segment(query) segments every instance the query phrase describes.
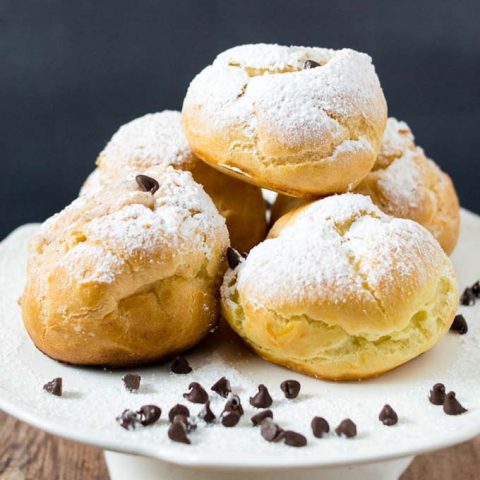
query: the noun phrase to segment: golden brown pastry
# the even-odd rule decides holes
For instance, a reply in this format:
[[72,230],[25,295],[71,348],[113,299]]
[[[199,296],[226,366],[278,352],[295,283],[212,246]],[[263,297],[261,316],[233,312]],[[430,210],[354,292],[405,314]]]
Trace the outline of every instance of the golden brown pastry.
[[311,197],[352,190],[367,174],[375,162],[387,117],[387,108],[382,89],[369,56],[349,49],[335,50],[316,48],[257,44],[239,46],[223,52],[191,82],[182,109],[185,132],[194,153],[215,168],[240,179],[268,189],[299,197]]
[[238,250],[247,252],[266,237],[266,215],[265,206],[260,189],[230,177],[200,162],[190,149],[182,128],[180,112],[167,110],[159,113],[148,114],[123,125],[114,135],[97,159],[98,168],[89,176],[82,188],[81,193],[96,191],[106,188],[110,183],[119,181],[132,169],[140,171],[156,166],[173,166],[174,168],[191,171],[195,180],[201,184],[212,199],[219,211],[226,219],[232,245]]
[[406,362],[433,347],[449,329],[457,309],[458,295],[454,271],[451,262],[430,233],[416,222],[387,216],[365,196],[354,193],[328,197],[288,213],[275,224],[267,239],[252,250],[247,258],[235,268],[227,271],[222,288],[222,311],[229,324],[259,355],[268,360],[320,378],[335,380],[360,379],[378,375]]
[[[387,214],[416,221],[429,230],[438,241],[448,255],[452,252],[458,240],[460,221],[460,209],[457,195],[451,179],[431,160],[426,157],[424,151],[419,147],[415,146],[413,134],[406,123],[393,118],[389,118],[379,154],[373,169],[356,188],[355,192],[369,195],[375,204]],[[272,208],[272,223],[279,219],[283,214],[308,202],[308,200],[300,199],[279,195]]]
[[127,366],[151,362],[190,348],[202,338],[216,321],[218,312],[218,290],[225,267],[225,252],[229,243],[225,221],[201,187],[192,178],[190,173],[159,167],[140,171],[158,182],[158,191],[142,191],[133,173],[123,182],[113,183],[98,193],[85,194],[43,224],[31,243],[28,257],[27,282],[21,301],[22,314],[27,331],[38,348],[51,357],[68,363],[90,365]]

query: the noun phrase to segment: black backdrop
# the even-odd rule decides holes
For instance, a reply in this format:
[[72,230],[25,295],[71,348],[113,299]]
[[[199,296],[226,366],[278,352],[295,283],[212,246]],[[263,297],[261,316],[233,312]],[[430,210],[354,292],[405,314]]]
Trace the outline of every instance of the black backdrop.
[[179,109],[190,79],[224,49],[240,43],[265,42],[353,48],[369,53],[373,58],[388,101],[390,114],[407,121],[415,132],[418,142],[455,180],[463,206],[480,212],[478,153],[480,149],[480,9],[478,1],[409,0],[399,1],[243,0],[239,1],[181,0],[172,1],[122,0],[43,0],[0,0],[0,238],[22,222],[42,220],[68,203],[75,197],[85,177],[93,168],[95,157],[118,126],[142,114],[167,108]]

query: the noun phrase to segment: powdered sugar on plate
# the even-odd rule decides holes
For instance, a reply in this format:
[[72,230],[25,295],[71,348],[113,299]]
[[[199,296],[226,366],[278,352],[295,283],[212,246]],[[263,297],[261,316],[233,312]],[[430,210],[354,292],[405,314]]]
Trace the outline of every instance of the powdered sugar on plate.
[[[126,371],[108,371],[67,366],[49,359],[36,350],[24,330],[17,301],[25,281],[25,245],[39,227],[29,226],[20,229],[0,245],[0,320],[3,333],[0,337],[0,407],[41,427],[73,439],[120,451],[143,454],[190,465],[269,466],[292,466],[346,464],[409,454],[466,440],[480,433],[480,305],[460,308],[470,327],[467,335],[450,334],[435,348],[406,365],[375,379],[362,382],[332,383],[312,379],[261,360],[244,348],[236,336],[222,328],[187,356],[194,370],[190,375],[173,375],[166,364],[137,369],[143,378],[138,394],[127,393],[120,379]],[[224,374],[231,380],[233,390],[240,395],[246,412],[239,425],[230,429],[218,425],[208,426],[201,423],[191,436],[192,445],[173,444],[167,437],[167,412],[176,402],[186,403],[193,415],[202,407],[187,403],[182,397],[191,381],[199,381],[211,394],[213,412],[218,415],[225,401],[208,388]],[[308,446],[301,449],[264,442],[258,429],[251,427],[249,417],[258,411],[248,404],[248,398],[255,393],[258,383],[265,383],[273,398],[274,418],[282,427],[298,431],[307,436]],[[463,211],[461,239],[453,258],[462,288],[479,278],[480,253],[474,247],[480,235],[480,218]],[[162,408],[162,420],[150,427],[125,432],[114,419],[125,409],[154,403]],[[469,411],[457,417],[446,416],[440,407],[432,406],[427,399],[429,388],[439,380],[457,393],[457,397]],[[357,424],[359,435],[351,440],[336,437],[333,433],[322,439],[315,439],[311,434],[309,424],[314,415],[324,416],[333,428],[344,418],[349,417]],[[303,387],[297,400],[286,400],[279,388],[280,382],[288,378],[298,379]],[[399,414],[399,424],[387,428],[378,421],[378,412],[388,402]],[[43,384],[57,376],[63,377],[65,395],[59,399],[42,391]]]

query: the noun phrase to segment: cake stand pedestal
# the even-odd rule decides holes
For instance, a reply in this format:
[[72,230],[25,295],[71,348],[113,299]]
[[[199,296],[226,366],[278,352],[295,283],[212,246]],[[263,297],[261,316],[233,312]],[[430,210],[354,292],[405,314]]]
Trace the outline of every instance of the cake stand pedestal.
[[133,479],[152,480],[249,480],[253,479],[258,480],[303,480],[397,480],[410,464],[414,457],[407,457],[383,462],[343,467],[322,468],[282,469],[265,470],[253,469],[238,471],[226,469],[203,469],[181,466],[155,459],[113,452],[105,450],[105,457],[111,480],[129,480]]

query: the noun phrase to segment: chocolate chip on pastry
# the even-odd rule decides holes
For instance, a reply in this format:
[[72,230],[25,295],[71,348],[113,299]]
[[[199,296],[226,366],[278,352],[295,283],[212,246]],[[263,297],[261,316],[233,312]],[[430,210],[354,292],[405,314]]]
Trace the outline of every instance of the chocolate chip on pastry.
[[308,69],[320,67],[321,65],[321,64],[312,60],[306,60],[303,66],[304,69]]
[[172,422],[176,415],[182,415],[189,418],[190,414],[189,409],[184,405],[180,404],[176,404],[175,406],[171,408],[168,414],[169,420],[171,422]]
[[187,435],[187,433],[183,423],[179,422],[174,422],[169,425],[168,431],[168,437],[173,441],[178,443],[191,444],[191,442]]
[[152,195],[156,193],[160,187],[158,181],[151,177],[144,175],[136,175],[135,179],[140,189],[145,192],[150,192]]
[[210,405],[210,401],[206,401],[202,409],[198,414],[198,417],[204,421],[209,424],[214,422],[216,418],[216,417],[212,410],[211,409]]
[[132,430],[136,428],[141,423],[138,414],[134,410],[127,409],[122,412],[123,413],[116,418],[117,422],[119,423],[121,427],[127,430]]
[[224,407],[224,411],[234,411],[238,413],[241,417],[244,413],[244,411],[239,396],[231,393],[229,395]]
[[221,415],[221,422],[223,426],[228,427],[232,427],[236,425],[237,425],[240,420],[241,416],[238,411],[233,410],[231,411],[224,410]]
[[137,413],[140,423],[144,426],[148,426],[153,424],[157,422],[161,415],[161,409],[155,405],[150,404],[148,405],[141,406]]
[[261,436],[269,442],[277,442],[281,441],[284,437],[284,430],[271,420],[271,419],[267,418],[261,423],[260,428]]
[[233,269],[234,268],[245,258],[246,258],[246,254],[242,254],[232,247],[227,248],[227,259],[229,267]]
[[463,292],[460,299],[460,304],[464,306],[471,306],[475,305],[476,301],[476,296],[473,291],[471,287],[467,287]]
[[283,439],[285,444],[290,446],[297,447],[301,447],[306,446],[307,442],[307,440],[305,436],[299,433],[293,431],[287,430],[283,432]]

